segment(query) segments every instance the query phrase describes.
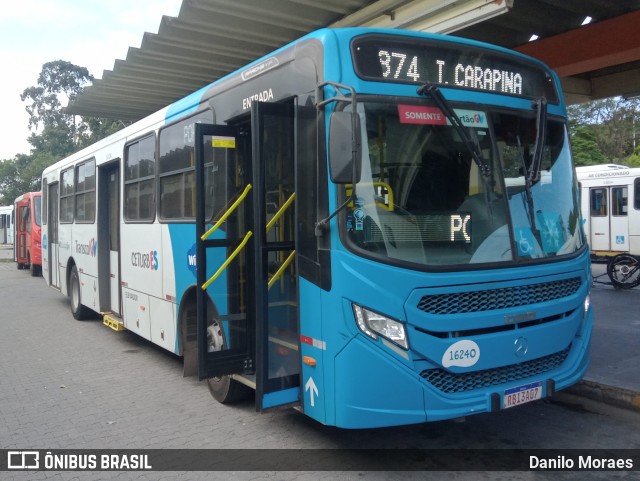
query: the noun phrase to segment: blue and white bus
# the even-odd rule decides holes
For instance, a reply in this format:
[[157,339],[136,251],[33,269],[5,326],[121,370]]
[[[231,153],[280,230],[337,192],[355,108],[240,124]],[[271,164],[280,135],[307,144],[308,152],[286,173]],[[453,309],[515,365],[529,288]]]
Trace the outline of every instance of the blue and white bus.
[[557,76],[537,60],[500,48],[468,40],[406,31],[356,28],[316,31],[46,169],[43,175],[43,274],[48,283],[70,297],[71,310],[77,320],[98,311],[113,329],[127,329],[184,358],[184,374],[199,374],[219,402],[232,402],[254,389],[257,411],[291,405],[325,425],[358,428],[420,423],[502,410],[544,398],[579,381],[587,369],[592,325],[590,255],[581,227],[578,191],[570,152],[565,105]]

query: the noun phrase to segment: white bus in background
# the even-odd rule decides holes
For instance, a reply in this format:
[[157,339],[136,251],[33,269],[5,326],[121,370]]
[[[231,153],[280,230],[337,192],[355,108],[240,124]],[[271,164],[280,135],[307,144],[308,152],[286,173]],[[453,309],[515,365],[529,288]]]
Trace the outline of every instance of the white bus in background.
[[576,172],[581,192],[581,208],[585,224],[585,232],[592,254],[597,257],[610,257],[607,271],[612,282],[616,287],[629,288],[640,285],[640,168],[634,168],[613,164],[577,167]]
[[0,206],[0,244],[14,244],[13,235],[13,213],[14,209],[13,206]]

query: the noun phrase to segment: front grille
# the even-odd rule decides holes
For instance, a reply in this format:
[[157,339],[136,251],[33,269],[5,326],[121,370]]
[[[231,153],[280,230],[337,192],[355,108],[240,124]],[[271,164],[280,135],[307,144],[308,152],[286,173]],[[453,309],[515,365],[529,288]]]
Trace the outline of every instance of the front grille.
[[418,309],[431,314],[442,315],[488,311],[530,305],[562,298],[576,293],[580,287],[582,281],[578,276],[574,278],[505,288],[476,291],[428,295],[423,296],[418,304]]
[[424,370],[420,375],[423,379],[439,390],[446,393],[458,393],[511,382],[543,374],[556,368],[564,362],[570,350],[571,345],[564,350],[550,355],[526,362],[498,368],[466,373],[452,373],[440,368]]

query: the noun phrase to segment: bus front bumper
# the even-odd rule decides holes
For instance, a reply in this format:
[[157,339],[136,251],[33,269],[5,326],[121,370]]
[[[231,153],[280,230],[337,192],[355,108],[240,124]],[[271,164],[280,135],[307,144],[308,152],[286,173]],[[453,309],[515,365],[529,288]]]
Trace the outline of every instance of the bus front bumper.
[[592,327],[593,310],[590,309],[580,333],[574,338],[567,356],[560,366],[542,375],[519,379],[516,383],[497,384],[485,388],[451,394],[440,391],[427,382],[416,372],[391,357],[365,338],[357,336],[337,355],[335,367],[335,425],[344,428],[370,428],[420,423],[458,418],[474,414],[499,411],[505,409],[504,396],[520,386],[539,385],[541,391],[540,398],[545,398],[576,383],[585,375],[589,362],[589,350]]

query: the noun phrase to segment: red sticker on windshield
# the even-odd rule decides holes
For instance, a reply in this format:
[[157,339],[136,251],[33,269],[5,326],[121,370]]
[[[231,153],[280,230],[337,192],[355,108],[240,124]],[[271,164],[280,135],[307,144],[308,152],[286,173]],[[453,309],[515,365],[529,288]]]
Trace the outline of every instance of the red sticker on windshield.
[[446,117],[440,109],[436,107],[417,106],[409,105],[398,105],[399,117],[400,123],[413,124],[447,125],[447,121]]

